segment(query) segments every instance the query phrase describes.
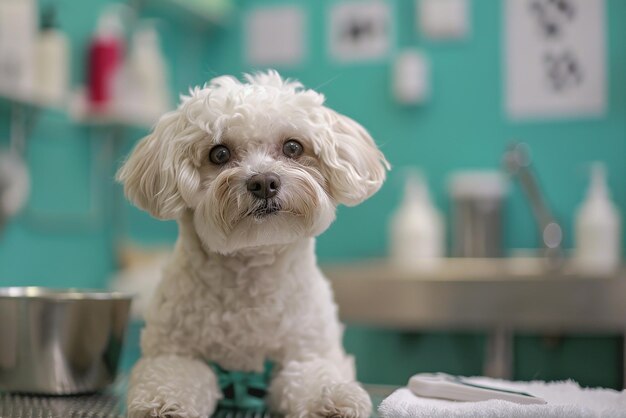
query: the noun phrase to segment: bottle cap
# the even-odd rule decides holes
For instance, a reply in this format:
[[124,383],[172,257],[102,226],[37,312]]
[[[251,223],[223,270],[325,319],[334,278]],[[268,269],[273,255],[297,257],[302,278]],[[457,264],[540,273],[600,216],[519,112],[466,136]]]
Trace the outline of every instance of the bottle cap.
[[608,188],[607,183],[606,167],[604,163],[600,162],[594,162],[591,166],[591,175],[589,187],[588,192],[588,197],[593,198],[601,198],[606,199],[610,197],[610,193]]
[[124,26],[122,21],[121,12],[118,8],[111,7],[103,12],[98,21],[96,32],[98,37],[110,37],[119,38],[123,36],[124,30]]
[[405,186],[404,195],[406,201],[418,201],[422,202],[430,200],[429,191],[427,186],[423,175],[420,171],[414,170],[408,170],[406,174]]
[[55,7],[52,5],[48,5],[44,10],[41,17],[41,30],[43,31],[53,29],[58,27],[57,20],[57,13]]

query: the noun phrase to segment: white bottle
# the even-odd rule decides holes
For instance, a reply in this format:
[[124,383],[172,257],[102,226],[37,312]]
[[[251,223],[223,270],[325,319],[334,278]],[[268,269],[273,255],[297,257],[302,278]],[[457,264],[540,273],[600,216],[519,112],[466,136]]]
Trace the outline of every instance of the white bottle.
[[36,76],[36,96],[47,104],[62,105],[68,95],[69,85],[70,51],[68,37],[55,26],[55,10],[51,8],[46,11],[43,18],[41,31],[38,38],[37,47]]
[[153,122],[164,113],[171,109],[170,93],[168,86],[168,70],[166,60],[161,50],[157,32],[153,25],[145,23],[134,32],[131,45],[131,50],[123,74],[122,87],[116,96],[119,108],[136,118],[148,122]]
[[617,270],[621,263],[621,222],[619,212],[611,200],[606,178],[606,171],[603,163],[594,163],[591,170],[591,179],[586,198],[577,213],[575,237],[576,241],[575,261],[578,271],[589,274],[609,275]]
[[403,203],[393,215],[390,227],[391,260],[393,264],[403,269],[418,270],[432,270],[439,266],[442,258],[445,254],[445,228],[442,216],[431,201],[427,185],[422,176],[411,171],[407,176]]
[[411,105],[422,103],[428,99],[430,87],[429,82],[429,64],[428,60],[420,50],[408,49],[401,52],[396,58],[393,67],[393,73],[392,88],[394,97],[400,104]]
[[27,100],[32,98],[34,88],[35,48],[35,39],[37,31],[37,3],[33,0],[0,0],[0,94],[7,95]]

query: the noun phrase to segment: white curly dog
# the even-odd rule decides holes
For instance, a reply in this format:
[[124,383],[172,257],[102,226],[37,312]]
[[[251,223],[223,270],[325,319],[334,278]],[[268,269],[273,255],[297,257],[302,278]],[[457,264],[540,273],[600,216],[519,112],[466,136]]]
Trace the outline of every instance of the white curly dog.
[[139,142],[117,175],[130,201],[159,219],[176,219],[180,227],[177,245],[146,316],[146,326],[141,335],[142,357],[132,371],[128,396],[129,417],[210,417],[222,395],[209,361],[236,371],[262,371],[267,359],[276,363],[268,394],[269,407],[289,417],[366,418],[371,412],[371,399],[355,380],[354,360],[342,348],[342,331],[331,289],[316,263],[314,238],[327,229],[334,219],[337,204],[356,205],[374,194],[384,181],[388,164],[365,129],[352,120],[324,106],[324,96],[280,76],[275,70],[246,76],[244,83],[230,76],[219,77],[183,97],[177,109],[162,116],[151,134]]

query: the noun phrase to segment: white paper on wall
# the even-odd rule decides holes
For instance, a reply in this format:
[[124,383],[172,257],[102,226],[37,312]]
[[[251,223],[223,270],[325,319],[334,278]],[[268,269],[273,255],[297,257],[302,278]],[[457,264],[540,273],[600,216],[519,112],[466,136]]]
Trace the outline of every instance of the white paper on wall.
[[602,115],[606,108],[607,77],[606,73],[604,0],[507,0],[505,7],[504,26],[505,40],[504,44],[506,109],[512,119],[549,118]]
[[354,0],[336,3],[331,9],[328,40],[329,44],[329,49],[333,58],[338,61],[362,61],[380,59],[387,57],[390,49],[392,25],[390,2],[378,0]]
[[442,40],[461,39],[468,35],[470,24],[470,20],[469,11],[470,7],[469,0],[419,0],[416,9],[418,12],[418,26],[423,34],[432,39]]
[[304,59],[305,49],[306,23],[304,13],[298,6],[276,6],[253,10],[247,15],[245,23],[245,51],[247,62],[253,65],[263,66],[268,65],[297,65]]

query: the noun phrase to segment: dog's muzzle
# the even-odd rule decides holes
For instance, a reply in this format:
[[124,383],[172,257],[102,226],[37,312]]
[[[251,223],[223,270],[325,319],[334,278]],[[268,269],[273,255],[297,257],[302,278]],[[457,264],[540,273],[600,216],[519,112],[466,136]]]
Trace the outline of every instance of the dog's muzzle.
[[267,199],[262,201],[260,205],[254,210],[253,215],[258,218],[273,214],[281,210],[280,204],[276,201],[272,199]]

